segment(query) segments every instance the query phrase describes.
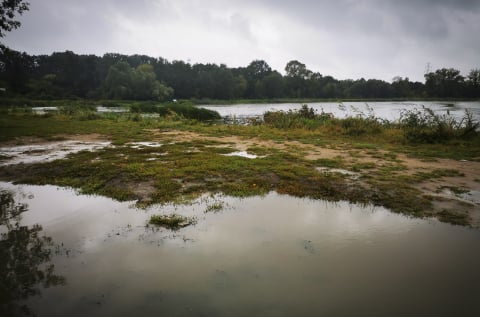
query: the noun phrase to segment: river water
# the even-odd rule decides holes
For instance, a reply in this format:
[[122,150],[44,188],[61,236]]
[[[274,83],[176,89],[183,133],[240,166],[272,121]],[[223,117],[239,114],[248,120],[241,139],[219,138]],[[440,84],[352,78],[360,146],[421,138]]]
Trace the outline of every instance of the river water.
[[[399,119],[402,110],[422,109],[422,107],[430,108],[436,113],[440,115],[447,115],[451,116],[457,120],[461,120],[465,116],[465,109],[471,112],[475,120],[480,121],[480,102],[453,102],[411,101],[409,102],[330,102],[306,103],[307,106],[314,109],[319,113],[324,112],[333,114],[337,118],[353,117],[359,115],[367,116],[371,114],[378,118],[394,121]],[[223,117],[250,118],[261,118],[266,111],[279,111],[298,110],[303,105],[300,103],[282,103],[278,104],[250,104],[228,105],[206,105],[200,107],[217,111]]]
[[[222,196],[204,197],[190,204],[155,206],[145,210],[135,209],[130,202],[118,202],[102,197],[79,195],[72,190],[48,186],[23,186],[0,182],[2,197],[1,251],[4,256],[24,247],[26,235],[13,234],[40,224],[38,235],[52,238],[50,246],[40,244],[16,258],[5,256],[0,260],[3,282],[19,280],[19,276],[53,264],[57,281],[48,288],[38,287],[39,294],[29,296],[23,301],[14,297],[0,302],[4,308],[24,304],[39,316],[374,316],[480,316],[480,231],[441,223],[431,219],[414,219],[392,213],[385,209],[354,205],[344,202],[332,203],[302,199],[271,193],[265,196],[240,199]],[[175,213],[197,218],[196,224],[176,231],[146,225],[150,215]],[[54,250],[41,264],[31,260],[41,247]],[[22,264],[25,269],[15,272],[11,263]],[[31,234],[32,244],[39,238]],[[16,211],[16,217],[4,217]],[[27,280],[34,286],[35,278]],[[13,283],[13,289],[22,287]]]

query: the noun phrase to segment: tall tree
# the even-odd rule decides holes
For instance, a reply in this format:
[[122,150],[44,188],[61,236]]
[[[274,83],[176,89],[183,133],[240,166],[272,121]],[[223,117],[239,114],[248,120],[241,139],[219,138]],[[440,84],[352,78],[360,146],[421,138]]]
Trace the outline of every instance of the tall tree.
[[22,12],[29,10],[29,3],[22,0],[2,0],[0,7],[0,37],[4,37],[5,33],[17,28],[20,27],[21,23],[14,19],[17,13],[21,15],[24,13]]
[[425,74],[427,92],[430,96],[439,97],[456,97],[461,96],[462,92],[462,85],[464,82],[464,77],[460,75],[460,71],[452,68],[443,68],[435,71],[435,73],[429,73]]

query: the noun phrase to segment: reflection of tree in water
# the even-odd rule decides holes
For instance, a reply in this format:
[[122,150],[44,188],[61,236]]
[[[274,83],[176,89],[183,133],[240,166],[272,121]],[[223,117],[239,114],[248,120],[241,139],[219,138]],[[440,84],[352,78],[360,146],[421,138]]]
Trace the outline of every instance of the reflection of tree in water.
[[0,243],[0,316],[30,316],[35,314],[25,305],[20,302],[31,296],[40,294],[39,285],[46,287],[65,284],[65,278],[54,274],[54,265],[49,263],[53,244],[51,237],[39,236],[43,228],[39,225],[34,225],[30,227],[20,225],[21,214],[28,210],[28,205],[15,202],[13,194],[5,190],[0,190],[0,230],[1,234]]

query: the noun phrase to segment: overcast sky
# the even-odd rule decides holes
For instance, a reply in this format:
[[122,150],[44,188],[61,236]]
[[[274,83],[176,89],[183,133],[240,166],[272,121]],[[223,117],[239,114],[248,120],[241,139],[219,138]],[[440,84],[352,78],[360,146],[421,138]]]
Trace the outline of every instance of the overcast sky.
[[19,19],[23,26],[7,34],[3,41],[12,48],[34,54],[50,54],[56,51],[72,50],[76,53],[102,55],[108,52],[128,54],[142,54],[174,60],[182,60],[194,63],[224,63],[230,67],[247,66],[253,59],[263,59],[273,68],[283,73],[287,62],[295,59],[305,64],[309,70],[340,79],[376,78],[391,81],[394,76],[408,77],[412,80],[424,81],[423,75],[428,62],[432,69],[451,67],[459,69],[465,76],[471,68],[480,68],[480,0],[294,0],[89,0],[28,0],[31,8]]

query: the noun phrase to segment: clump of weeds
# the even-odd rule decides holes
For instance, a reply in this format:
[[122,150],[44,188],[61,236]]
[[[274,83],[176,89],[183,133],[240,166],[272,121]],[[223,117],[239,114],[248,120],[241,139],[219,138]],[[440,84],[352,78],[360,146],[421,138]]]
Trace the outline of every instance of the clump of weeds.
[[181,215],[175,214],[170,214],[168,215],[152,215],[149,221],[149,224],[162,227],[173,230],[177,230],[196,223],[196,218],[186,217]]

